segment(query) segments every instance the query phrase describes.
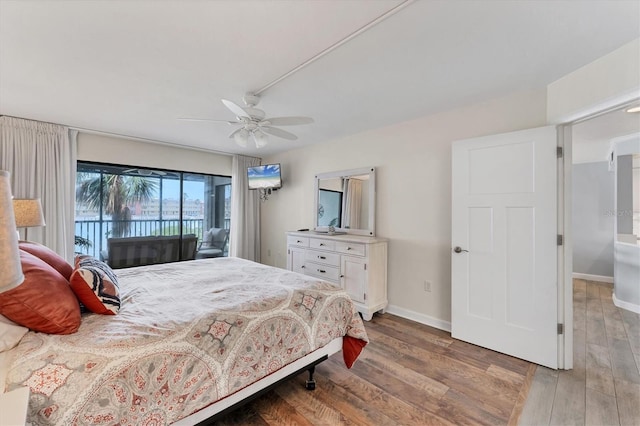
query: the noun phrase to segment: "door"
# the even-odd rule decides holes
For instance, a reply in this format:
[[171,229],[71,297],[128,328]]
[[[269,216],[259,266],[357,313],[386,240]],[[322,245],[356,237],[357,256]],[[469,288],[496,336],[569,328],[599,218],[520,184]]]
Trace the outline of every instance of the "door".
[[304,274],[305,272],[305,249],[289,248],[288,253],[288,260],[287,269],[296,272]]
[[366,259],[352,256],[342,256],[341,266],[342,280],[342,286],[353,301],[361,303],[365,303],[366,297],[366,286],[367,280],[366,263]]
[[555,127],[551,126],[510,133],[458,141],[453,144],[452,155],[452,337],[552,368],[558,367],[557,308],[558,263],[557,222],[557,139]]

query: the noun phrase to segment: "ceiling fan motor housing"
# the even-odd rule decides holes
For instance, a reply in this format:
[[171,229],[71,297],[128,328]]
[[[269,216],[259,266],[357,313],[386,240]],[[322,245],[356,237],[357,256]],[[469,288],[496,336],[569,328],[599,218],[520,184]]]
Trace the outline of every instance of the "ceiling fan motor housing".
[[245,107],[244,109],[247,113],[254,121],[258,121],[262,120],[265,116],[265,112],[262,110],[257,108],[249,107]]
[[260,97],[251,93],[246,93],[243,98],[244,103],[249,107],[253,107],[257,105],[260,101]]

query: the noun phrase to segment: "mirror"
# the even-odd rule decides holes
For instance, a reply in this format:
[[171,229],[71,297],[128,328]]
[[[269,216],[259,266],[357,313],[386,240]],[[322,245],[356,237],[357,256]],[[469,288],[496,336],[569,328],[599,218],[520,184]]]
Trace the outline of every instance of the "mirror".
[[332,225],[337,233],[344,233],[373,236],[375,235],[375,167],[318,174],[315,179],[314,231],[323,233],[328,232]]
[[640,154],[634,153],[617,155],[616,174],[616,199],[617,241],[632,244],[640,245]]

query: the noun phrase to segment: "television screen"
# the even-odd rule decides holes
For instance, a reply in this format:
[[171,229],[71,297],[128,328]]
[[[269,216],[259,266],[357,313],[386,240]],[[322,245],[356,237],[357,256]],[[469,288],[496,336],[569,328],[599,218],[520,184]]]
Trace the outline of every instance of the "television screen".
[[249,189],[274,189],[281,188],[282,184],[280,169],[280,164],[270,164],[268,165],[264,165],[251,167],[247,168],[248,184]]

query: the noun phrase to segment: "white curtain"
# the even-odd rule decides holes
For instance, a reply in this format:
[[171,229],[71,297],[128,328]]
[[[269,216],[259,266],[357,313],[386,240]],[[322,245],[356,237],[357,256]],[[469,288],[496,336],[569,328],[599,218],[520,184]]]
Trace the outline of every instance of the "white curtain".
[[46,226],[28,229],[29,240],[40,242],[58,253],[69,261],[73,261],[74,251],[74,221],[77,131],[71,131],[63,126],[11,117],[4,116],[0,118],[0,169],[7,170],[11,173],[12,193],[15,198],[41,198]]
[[258,191],[248,189],[247,167],[260,165],[260,158],[234,155],[232,161],[232,183],[231,206],[230,247],[230,256],[238,257],[260,262],[260,201]]
[[362,181],[352,178],[350,179],[345,179],[345,190],[346,194],[345,209],[345,217],[347,222],[344,226],[353,229],[360,229],[360,222],[362,206]]

